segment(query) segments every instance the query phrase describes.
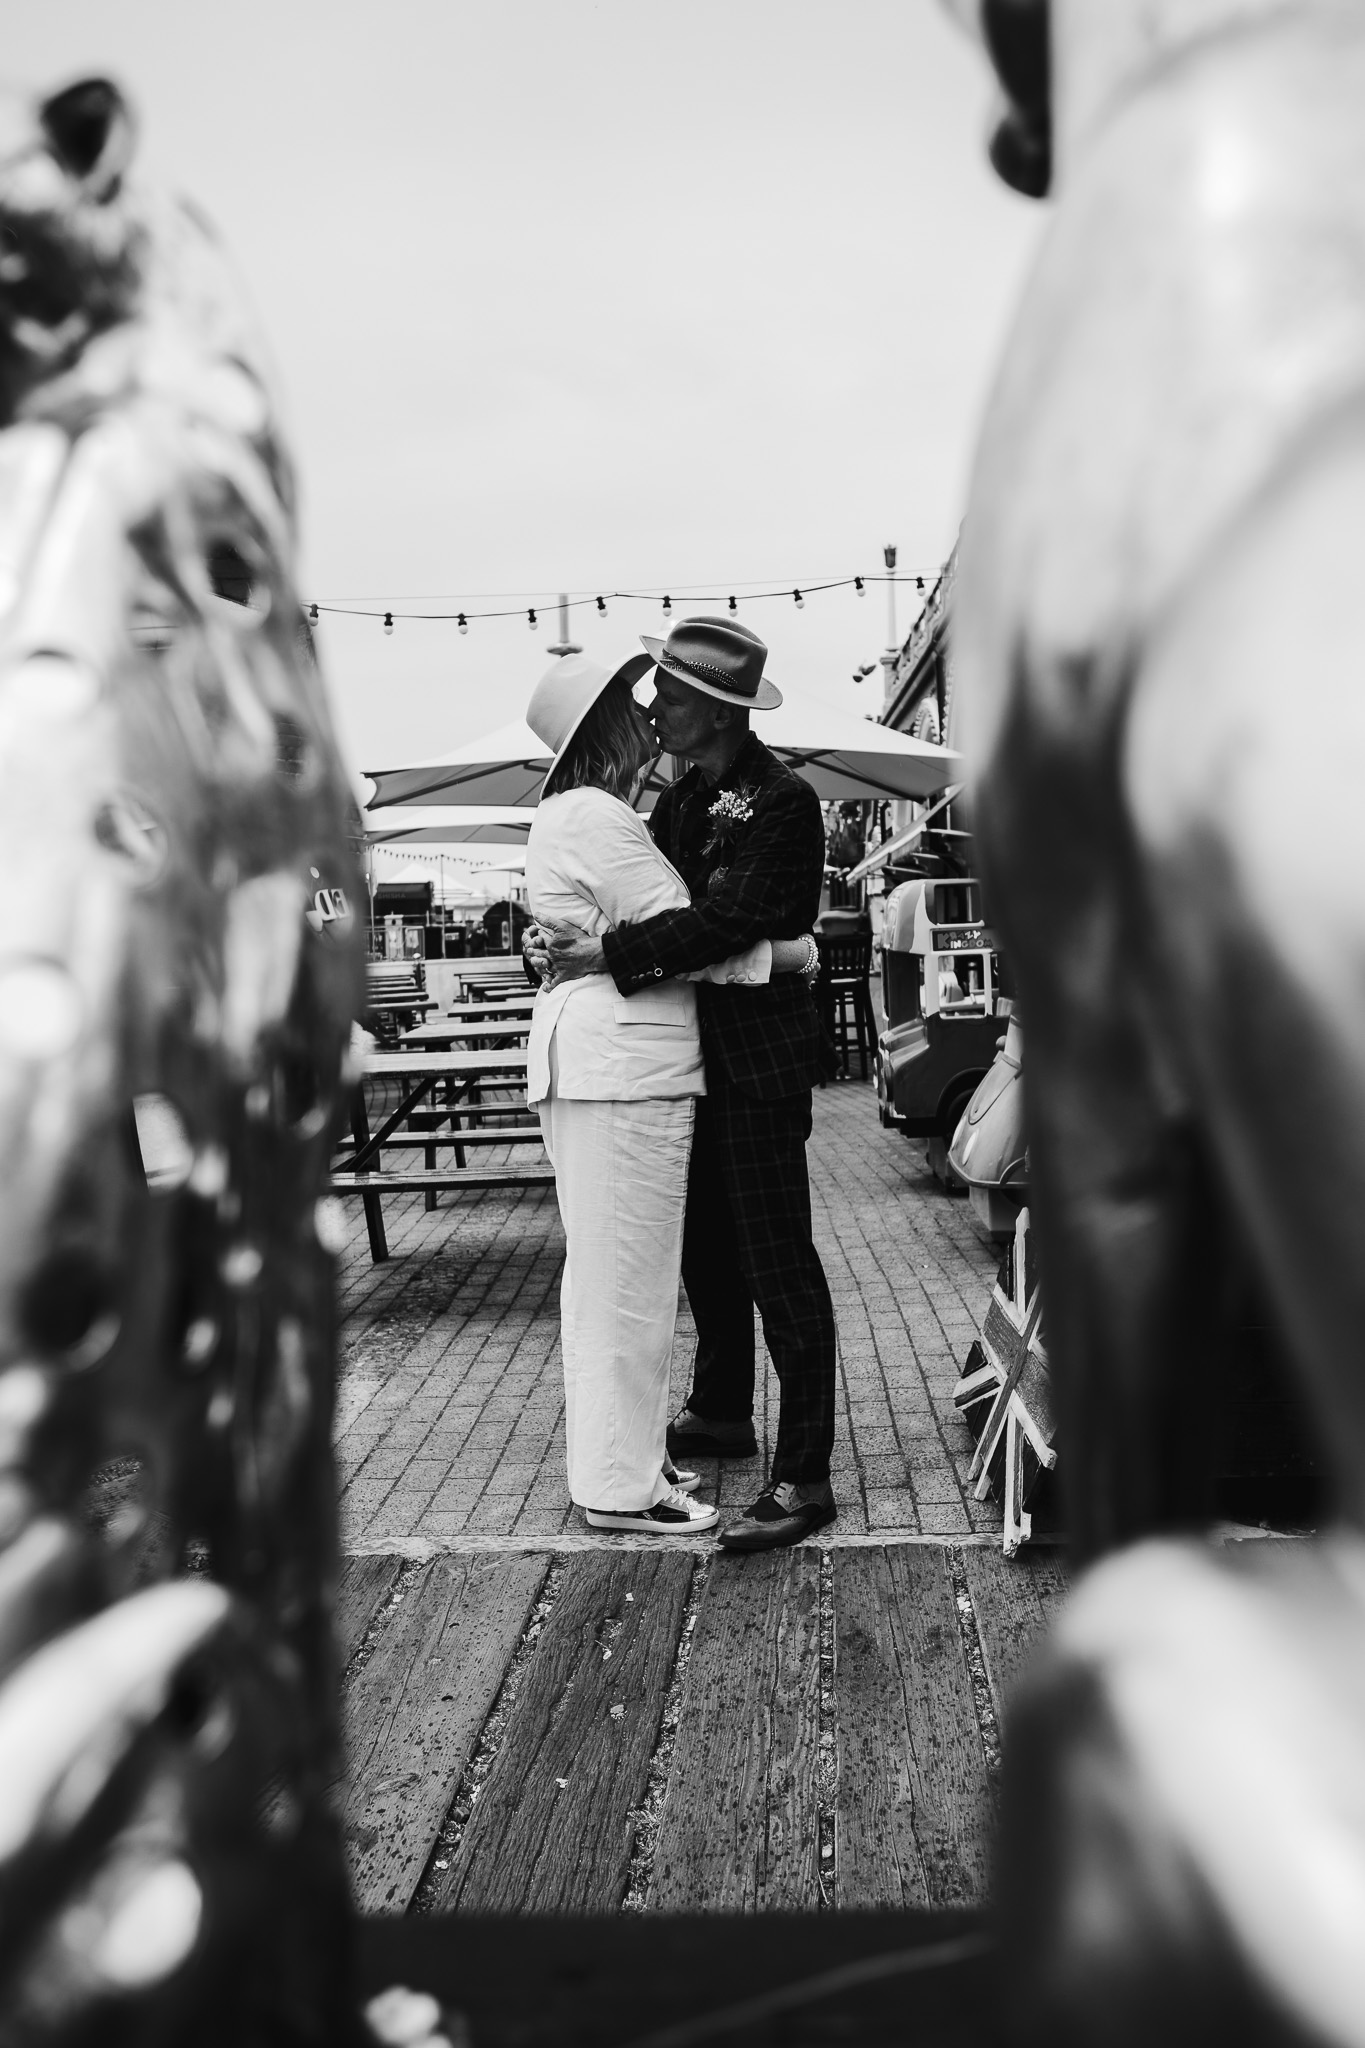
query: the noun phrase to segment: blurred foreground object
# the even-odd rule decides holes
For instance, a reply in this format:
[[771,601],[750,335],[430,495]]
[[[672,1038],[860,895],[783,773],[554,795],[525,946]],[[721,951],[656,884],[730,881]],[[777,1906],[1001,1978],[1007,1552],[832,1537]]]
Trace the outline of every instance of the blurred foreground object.
[[[1365,616],[1360,601],[1365,512],[1365,7],[1247,0],[959,0],[997,56],[1003,31],[1052,51],[1046,116],[1058,210],[1006,350],[978,454],[958,569],[957,698],[982,873],[1026,1015],[1030,1209],[1039,1244],[1071,1537],[1080,1561],[1204,1519],[1212,1496],[1215,1389],[1234,1328],[1235,1274],[1250,1267],[1313,1415],[1340,1510],[1353,1532],[1365,1521],[1365,894]],[[1296,1554],[1287,1577],[1270,1551],[1221,1562],[1167,1540],[1100,1567],[1007,1746],[1006,1894],[1033,2034],[1051,2041],[1365,2041],[1365,1614],[1355,1533]],[[1018,49],[1001,80],[1017,108]]]
[[340,1768],[330,1612],[336,1544],[330,1437],[333,1357],[331,1218],[321,1199],[362,975],[344,782],[292,581],[294,496],[257,343],[224,259],[198,216],[136,185],[131,114],[115,86],[91,79],[36,106],[0,106],[0,866],[0,1652],[0,2035],[12,2042],[334,2043],[350,2040],[344,1868],[329,1793]]
[[[979,859],[1027,1020],[1030,1195],[1048,1299],[1049,1353],[1061,1386],[1071,1533],[1082,1557],[1202,1514],[1208,1499],[1211,1363],[1226,1337],[1221,1273],[1249,1254],[1315,1406],[1341,1498],[1356,1520],[1365,1515],[1365,1377],[1350,1369],[1365,1316],[1365,1020],[1364,810],[1365,716],[1357,561],[1365,528],[1365,66],[1365,9],[1289,7],[1218,33],[1209,7],[1125,6],[1057,10],[1056,72],[1098,97],[1059,107],[1059,209],[1013,331],[983,432],[962,540],[956,654]],[[1101,61],[1105,24],[1124,53],[1130,14],[1142,16],[1144,69],[1114,78]],[[1278,823],[1291,799],[1312,821],[1296,833]],[[1207,29],[1190,42],[1165,26],[1166,13]]]
[[1027,2019],[1015,2039],[1134,2048],[1220,2043],[1256,2048],[1365,2041],[1365,1547],[1353,1532],[1313,1545],[1243,1543],[1220,1552],[1167,1540],[1137,1546],[1094,1568],[1060,1620],[1051,1655],[1017,1697],[1011,1720],[999,1892],[1009,1978],[1026,1986]]

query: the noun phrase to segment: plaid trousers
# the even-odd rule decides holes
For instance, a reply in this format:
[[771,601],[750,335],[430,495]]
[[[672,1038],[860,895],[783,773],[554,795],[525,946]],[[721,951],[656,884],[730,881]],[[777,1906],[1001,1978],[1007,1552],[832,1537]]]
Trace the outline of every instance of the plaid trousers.
[[734,1087],[716,1065],[708,1067],[708,1095],[698,1099],[684,1223],[682,1275],[699,1335],[688,1407],[707,1420],[745,1420],[754,1413],[756,1305],[780,1384],[780,1416],[770,1482],[827,1480],[835,1431],[835,1332],[831,1296],[811,1232],[811,1206],[805,1147],[812,1123],[810,1090],[777,1099],[757,1099]]

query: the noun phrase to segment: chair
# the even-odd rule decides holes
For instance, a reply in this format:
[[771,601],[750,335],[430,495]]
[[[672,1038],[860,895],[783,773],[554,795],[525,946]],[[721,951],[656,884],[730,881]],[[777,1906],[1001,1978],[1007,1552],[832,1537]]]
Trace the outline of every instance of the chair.
[[850,1023],[859,1054],[861,1078],[866,1081],[877,1032],[869,982],[872,950],[871,933],[833,934],[819,931],[815,935],[820,960],[817,999],[824,1026],[835,1049],[840,1077],[850,1076]]

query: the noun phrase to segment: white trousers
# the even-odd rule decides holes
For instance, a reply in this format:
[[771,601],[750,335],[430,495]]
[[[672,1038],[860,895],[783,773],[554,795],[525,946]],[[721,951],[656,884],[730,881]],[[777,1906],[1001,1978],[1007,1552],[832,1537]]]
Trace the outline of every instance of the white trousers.
[[538,1104],[546,1150],[553,1166],[568,1247],[561,1291],[561,1334],[566,1400],[566,1440],[569,1491],[576,1505],[600,1510],[637,1511],[654,1505],[668,1490],[663,1474],[671,1355],[677,1308],[687,1176],[695,1109],[694,1097],[605,1102],[552,1096]]

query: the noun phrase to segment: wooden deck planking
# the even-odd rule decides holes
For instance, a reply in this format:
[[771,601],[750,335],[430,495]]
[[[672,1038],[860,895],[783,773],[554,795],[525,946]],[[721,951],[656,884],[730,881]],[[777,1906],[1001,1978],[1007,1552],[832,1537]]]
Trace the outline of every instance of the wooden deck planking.
[[460,1776],[479,1735],[549,1568],[544,1555],[440,1557],[426,1566],[386,1621],[368,1660],[343,1695],[348,1754],[345,1835],[357,1906],[362,1912],[401,1912],[411,1900]]
[[374,1617],[391,1592],[402,1568],[403,1559],[392,1555],[361,1555],[345,1559],[339,1580],[334,1611],[334,1626],[340,1670],[344,1672],[359,1648]]
[[841,1908],[953,1906],[977,1903],[987,1892],[992,1802],[967,1662],[960,1636],[946,1553],[923,1545],[838,1550],[834,1553],[836,1696],[839,1786],[836,1814],[836,1880]]
[[801,1548],[743,1557],[716,1556],[701,1600],[685,1681],[678,1735],[656,1848],[648,1905],[662,1911],[750,1911],[813,1910],[818,1907],[819,1553]]
[[691,1556],[639,1551],[586,1554],[571,1559],[532,1660],[523,1674],[501,1749],[464,1832],[461,1848],[439,1903],[442,1909],[487,1912],[615,1912],[626,1894],[632,1842],[631,1811],[643,1802],[694,1566]]
[[1005,1726],[1009,1699],[1037,1644],[1064,1600],[1068,1586],[1063,1554],[1054,1549],[1025,1549],[1009,1560],[997,1549],[970,1549],[964,1552],[965,1572],[975,1612],[989,1686],[999,1726]]
[[[643,1802],[693,1569],[692,1555],[663,1551],[598,1551],[571,1556],[438,1904],[463,1912],[618,1912],[628,1883],[632,1812]],[[819,1554],[797,1550],[747,1558],[715,1556],[700,1604],[648,1901],[656,1912],[813,1910],[818,1906]],[[840,1909],[975,1905],[986,1895],[993,1809],[947,1554],[937,1547],[892,1545],[834,1551],[835,1703],[839,1764],[834,1875]],[[381,1626],[370,1657],[345,1688],[351,1781],[346,1836],[361,1908],[401,1912],[410,1901],[549,1566],[544,1555],[486,1553],[442,1558],[425,1567]],[[1067,1589],[1062,1554],[1040,1548],[1007,1561],[993,1548],[963,1552],[991,1694],[1001,1721],[1020,1671]],[[342,1666],[350,1664],[404,1568],[399,1557],[349,1558],[338,1586],[337,1635]]]

